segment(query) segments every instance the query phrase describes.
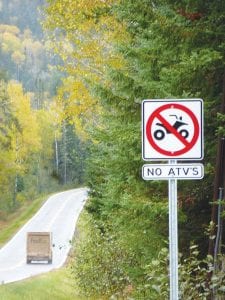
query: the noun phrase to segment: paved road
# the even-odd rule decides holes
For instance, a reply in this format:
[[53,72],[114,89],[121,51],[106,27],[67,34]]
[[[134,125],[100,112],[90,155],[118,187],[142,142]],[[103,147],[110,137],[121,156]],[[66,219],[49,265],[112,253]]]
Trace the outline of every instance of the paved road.
[[[66,259],[71,246],[70,241],[73,236],[77,219],[85,203],[87,196],[87,189],[83,188],[80,188],[56,194],[50,197],[35,215],[4,247],[0,249],[0,284],[12,282],[24,279],[38,274],[47,272],[53,269],[61,267],[64,263]],[[53,234],[53,244],[55,245],[53,248],[53,262],[51,265],[45,264],[26,264],[26,234],[30,231],[51,231]]]

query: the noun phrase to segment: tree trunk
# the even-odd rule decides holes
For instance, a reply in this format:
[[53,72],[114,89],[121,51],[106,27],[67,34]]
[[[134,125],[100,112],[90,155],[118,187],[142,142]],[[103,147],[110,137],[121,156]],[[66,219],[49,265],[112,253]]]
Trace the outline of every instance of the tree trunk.
[[58,147],[58,143],[56,135],[56,131],[55,134],[55,157],[56,169],[56,173],[58,177],[59,174],[59,156]]
[[16,201],[18,188],[18,177],[16,173],[14,184],[13,200],[13,207],[17,206],[16,205]]
[[64,154],[63,152],[64,160],[64,169],[63,180],[63,184],[66,184],[67,182],[67,135],[66,124],[64,121],[63,128],[63,148]]

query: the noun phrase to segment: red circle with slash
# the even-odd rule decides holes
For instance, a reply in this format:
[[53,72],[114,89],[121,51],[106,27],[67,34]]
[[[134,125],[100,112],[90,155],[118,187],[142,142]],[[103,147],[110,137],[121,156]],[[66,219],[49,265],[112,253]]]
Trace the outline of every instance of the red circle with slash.
[[[191,150],[196,143],[198,139],[199,135],[199,124],[197,119],[193,112],[190,109],[183,105],[175,103],[169,103],[158,108],[151,114],[147,122],[146,129],[146,135],[149,142],[154,149],[159,153],[167,156],[171,156],[173,157],[185,154],[186,153]],[[194,128],[194,132],[193,136],[190,141],[187,141],[177,130],[177,129],[172,126],[160,113],[168,109],[173,109],[173,108],[181,110],[181,111],[186,113],[191,119],[193,123]],[[156,118],[162,123],[164,127],[174,135],[184,146],[182,149],[175,151],[169,151],[159,146],[154,139],[151,132],[152,132],[152,127],[153,123]]]

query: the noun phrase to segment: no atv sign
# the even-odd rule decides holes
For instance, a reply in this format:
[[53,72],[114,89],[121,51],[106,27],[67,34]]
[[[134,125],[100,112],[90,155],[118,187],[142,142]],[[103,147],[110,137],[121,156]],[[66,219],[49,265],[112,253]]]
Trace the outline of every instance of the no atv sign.
[[170,300],[178,300],[179,291],[178,284],[178,235],[177,200],[177,179],[199,179],[203,178],[204,168],[202,164],[177,164],[177,160],[201,160],[203,157],[203,103],[202,99],[164,100],[153,99],[155,100],[144,100],[142,104],[142,154],[144,160],[168,160],[168,164],[152,164],[144,165],[142,169],[142,176],[144,180],[168,180],[169,216],[169,256],[170,264],[169,268],[170,272]]
[[142,146],[143,160],[167,160],[171,159],[182,160],[201,160],[203,157],[203,101],[200,99],[189,99],[187,100],[144,100],[142,104],[142,121],[143,129],[142,139],[143,141]]

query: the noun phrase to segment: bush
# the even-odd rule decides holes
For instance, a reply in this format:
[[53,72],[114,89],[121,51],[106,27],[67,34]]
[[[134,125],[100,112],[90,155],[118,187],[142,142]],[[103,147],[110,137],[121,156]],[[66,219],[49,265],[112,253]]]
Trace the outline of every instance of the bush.
[[[117,233],[119,227],[106,227],[106,221],[102,227],[100,219],[97,223],[86,211],[82,216],[83,225],[79,233],[79,238],[76,242],[75,256],[75,260],[72,266],[72,270],[81,291],[86,297],[92,297],[89,299],[118,299],[165,300],[169,299],[169,273],[168,248],[162,248],[157,254],[147,255],[142,244],[141,249],[131,248],[131,245],[124,242],[127,238],[130,238],[128,230],[125,237],[125,230]],[[199,259],[199,251],[197,245],[191,245],[187,256],[179,254],[179,300],[204,300],[221,296],[223,297],[217,299],[224,299],[225,293],[225,275],[224,271],[214,270],[213,259],[211,256],[207,256],[203,259]],[[217,267],[222,268],[224,257],[218,257]],[[144,235],[140,231],[139,235],[144,239]],[[141,244],[141,239],[136,239],[137,243]],[[123,232],[124,236],[120,236]]]
[[[213,264],[213,258],[208,255],[205,259],[201,260],[199,258],[199,253],[198,248],[195,244],[190,247],[190,257],[184,258],[181,254],[179,258],[179,299],[184,300],[206,300],[211,295],[217,293],[217,295],[225,295],[225,275],[223,271],[214,271]],[[153,259],[146,267],[146,279],[145,283],[137,288],[136,296],[140,298],[137,299],[165,300],[169,299],[169,292],[168,249],[164,247],[160,252],[157,259]],[[219,257],[220,262],[224,260],[224,257]]]
[[105,296],[107,300],[112,297],[124,297],[132,292],[132,288],[129,277],[126,271],[125,271],[133,259],[128,254],[118,243],[115,236],[110,235],[108,231],[104,228],[104,233],[94,220],[89,219],[86,223],[86,229],[89,229],[83,238],[79,238],[79,241],[75,251],[75,261],[72,268],[72,271],[81,290],[85,296],[89,296],[96,297],[93,299],[101,299]]

